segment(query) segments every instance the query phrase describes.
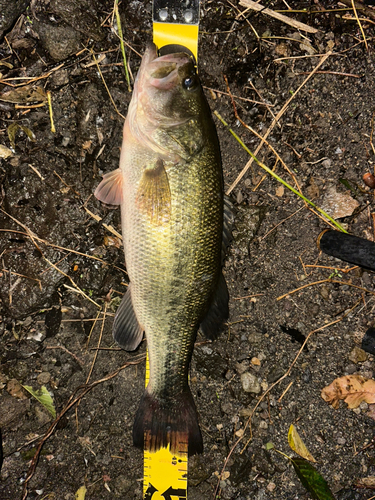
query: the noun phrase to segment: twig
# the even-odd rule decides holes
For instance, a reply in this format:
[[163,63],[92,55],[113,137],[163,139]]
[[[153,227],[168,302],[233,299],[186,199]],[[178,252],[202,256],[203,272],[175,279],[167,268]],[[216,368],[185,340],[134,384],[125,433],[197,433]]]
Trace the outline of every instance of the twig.
[[51,132],[54,133],[56,132],[55,125],[54,127],[53,112],[52,105],[51,92],[49,91],[47,91],[47,96],[49,112],[50,119],[51,125]]
[[283,22],[297,29],[305,31],[309,33],[318,33],[318,30],[307,25],[303,23],[290,18],[284,15],[267,8],[266,8],[258,2],[250,0],[241,0],[240,5],[244,7],[249,8],[262,13],[268,15],[273,18]]
[[[345,73],[333,71],[316,71],[316,74],[329,74],[347,77],[352,77],[360,79],[363,76],[347,73]],[[308,72],[299,72],[301,73],[296,73],[297,76],[302,75],[308,74]]]
[[375,11],[361,3],[355,1],[349,0],[340,0],[341,2],[349,7],[353,8],[353,4],[354,2],[354,7],[356,10],[360,10],[367,16],[373,19],[375,19]]
[[367,51],[368,51],[368,46],[365,34],[363,28],[359,19],[356,7],[355,2],[356,1],[352,0],[352,5],[353,11],[361,31]]
[[[243,121],[238,114],[235,102],[231,93],[227,77],[223,74],[227,87],[228,93],[231,99],[234,112],[236,117],[240,122],[243,126],[255,135],[261,140],[263,140],[262,136],[254,129]],[[295,176],[290,170],[283,160],[277,152],[269,142],[265,139],[265,143],[271,150],[275,155],[277,159],[283,166],[292,177],[297,187],[299,192],[302,193],[301,189]],[[271,110],[270,112],[274,119],[276,119]],[[254,188],[254,192],[257,189],[260,183]],[[253,86],[254,90],[256,91],[255,87]]]
[[292,217],[304,208],[304,206],[301,207],[289,216],[281,221],[277,224],[264,235],[259,241],[261,241],[264,239],[273,231],[280,225],[284,223],[286,221]]
[[345,285],[353,287],[371,294],[375,296],[375,292],[373,292],[369,290],[362,287],[360,287],[349,282],[344,282],[328,278],[323,280],[322,280],[311,283],[304,285],[285,294],[276,298],[277,302],[278,301],[284,298],[289,295],[290,295],[307,287],[324,283],[336,283],[341,285]]
[[89,381],[94,368],[95,363],[97,358],[100,345],[102,338],[105,321],[106,314],[108,302],[106,300],[104,307],[103,315],[103,319],[102,323],[99,337],[97,346],[91,366],[89,373],[86,380],[87,385]]
[[98,304],[83,292],[70,276],[65,273],[54,264],[46,257],[36,241],[39,239],[28,227],[6,212],[0,208],[0,210],[4,213],[15,222],[24,228],[31,240],[46,262],[61,274],[69,279],[75,289],[80,293],[88,300],[94,304],[94,305],[100,309],[102,307]]
[[[246,98],[240,97],[236,95],[232,95],[235,99],[238,99],[243,101],[252,103],[257,105],[261,105],[267,107],[273,107],[274,105],[266,103],[267,102],[261,102]],[[205,89],[222,95],[226,95],[229,96],[230,94],[227,92],[222,91],[205,86],[202,87]]]
[[118,373],[129,366],[133,365],[137,365],[144,361],[146,356],[142,354],[142,357],[135,361],[129,361],[107,376],[101,379],[95,381],[88,385],[85,384],[78,387],[71,396],[61,412],[52,423],[41,440],[38,446],[29,468],[28,473],[23,486],[23,490],[21,500],[26,500],[28,493],[28,485],[34,475],[43,446],[56,429],[56,427],[63,416],[84,396],[96,386],[113,378],[118,375]]
[[96,58],[93,50],[91,48],[91,54],[96,65],[98,71],[100,75],[102,80],[110,99],[113,106],[117,114],[125,120],[126,119],[124,115],[122,115],[120,111],[118,109],[113,99],[109,89],[106,83],[102,73],[99,65]]
[[[290,103],[308,81],[315,73],[332,53],[333,52],[329,52],[325,54],[314,69],[303,82],[293,94],[287,101],[277,115],[273,121],[263,137],[261,142],[258,146],[254,153],[255,157],[262,147],[267,138],[288,107]],[[245,174],[253,162],[253,158],[251,158],[237,177],[227,192],[228,195],[234,189]]]
[[83,366],[85,363],[73,353],[66,348],[66,347],[59,345],[55,345],[57,346],[46,346],[46,349],[60,349],[64,351],[73,357],[79,364]]

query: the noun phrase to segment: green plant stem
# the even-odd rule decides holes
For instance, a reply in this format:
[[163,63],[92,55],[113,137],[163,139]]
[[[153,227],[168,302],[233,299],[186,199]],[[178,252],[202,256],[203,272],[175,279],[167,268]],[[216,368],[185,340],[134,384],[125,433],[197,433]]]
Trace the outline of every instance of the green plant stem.
[[214,113],[221,122],[228,128],[230,132],[233,136],[250,156],[253,158],[256,163],[268,173],[290,190],[302,199],[316,210],[331,222],[341,231],[347,234],[347,232],[341,225],[325,212],[317,206],[314,203],[299,192],[290,185],[276,174],[264,164],[256,158],[256,157],[247,147],[234,131],[230,128],[228,124],[221,116],[216,110]]
[[126,78],[127,83],[128,87],[128,91],[131,92],[132,90],[130,82],[129,71],[128,73],[127,63],[124,45],[123,39],[123,35],[122,30],[121,21],[118,9],[118,0],[115,0],[115,4],[114,7],[116,18],[118,33],[120,40],[121,51],[122,53],[123,59]]

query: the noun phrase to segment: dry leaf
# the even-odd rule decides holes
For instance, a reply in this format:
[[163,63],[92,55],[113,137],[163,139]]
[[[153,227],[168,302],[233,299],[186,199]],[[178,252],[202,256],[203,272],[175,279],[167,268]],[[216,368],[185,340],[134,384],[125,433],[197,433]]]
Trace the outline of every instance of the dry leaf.
[[369,404],[375,403],[375,380],[365,378],[359,375],[348,375],[336,379],[328,386],[322,390],[321,395],[323,399],[337,409],[339,405],[339,400],[343,400],[347,403],[349,408],[357,408],[363,400]]
[[8,157],[13,155],[12,151],[10,149],[3,145],[0,145],[0,158],[4,158],[4,159],[8,158]]
[[355,485],[358,488],[375,488],[375,476],[368,476],[370,477],[362,478],[358,479]]
[[316,462],[316,461],[309,451],[299,435],[294,425],[291,423],[288,433],[288,442],[292,450],[303,458],[312,462]]
[[13,103],[18,104],[25,104],[31,102],[47,102],[47,97],[43,87],[35,87],[30,85],[22,87],[13,89],[0,94],[0,101],[4,101]]
[[357,201],[350,196],[349,192],[344,193],[336,191],[336,187],[332,186],[327,189],[324,197],[321,208],[325,211],[332,217],[335,219],[350,216],[359,205]]

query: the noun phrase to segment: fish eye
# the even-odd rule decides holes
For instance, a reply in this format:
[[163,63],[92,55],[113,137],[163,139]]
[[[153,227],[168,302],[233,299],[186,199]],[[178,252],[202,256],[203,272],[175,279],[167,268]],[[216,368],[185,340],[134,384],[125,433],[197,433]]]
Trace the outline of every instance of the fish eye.
[[198,80],[196,76],[197,75],[190,75],[184,79],[182,84],[184,89],[189,90],[194,90],[198,85]]

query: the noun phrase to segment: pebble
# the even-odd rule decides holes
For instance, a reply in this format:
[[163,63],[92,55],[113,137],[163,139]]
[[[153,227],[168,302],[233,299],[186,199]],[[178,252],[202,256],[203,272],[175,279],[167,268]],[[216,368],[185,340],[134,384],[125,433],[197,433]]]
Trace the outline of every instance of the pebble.
[[368,406],[369,406],[367,402],[363,401],[362,401],[359,406],[359,408],[363,411],[364,411],[368,410]]
[[342,437],[340,437],[337,439],[337,443],[340,445],[344,445],[346,443],[346,439]]
[[345,374],[349,374],[349,375],[354,373],[358,370],[357,369],[356,365],[350,364],[352,365],[348,365],[344,370]]
[[41,372],[37,377],[37,382],[41,385],[45,385],[49,383],[51,379],[51,374],[48,372]]
[[356,347],[352,348],[354,349],[350,352],[349,356],[349,360],[353,362],[353,363],[357,363],[366,361],[367,357],[367,356],[366,352],[362,349],[356,346]]
[[256,366],[260,366],[261,364],[261,362],[259,358],[255,357],[254,356],[251,360],[251,364]]
[[262,420],[259,424],[259,428],[262,429],[268,429],[268,425],[266,421]]
[[249,367],[249,365],[248,361],[244,361],[240,363],[237,362],[235,366],[235,369],[238,374],[241,375],[247,371]]
[[259,394],[261,391],[261,386],[256,376],[248,372],[246,372],[241,375],[241,381],[244,392]]
[[270,482],[267,486],[267,490],[271,492],[273,492],[275,490],[276,486],[276,484],[272,482]]

